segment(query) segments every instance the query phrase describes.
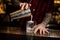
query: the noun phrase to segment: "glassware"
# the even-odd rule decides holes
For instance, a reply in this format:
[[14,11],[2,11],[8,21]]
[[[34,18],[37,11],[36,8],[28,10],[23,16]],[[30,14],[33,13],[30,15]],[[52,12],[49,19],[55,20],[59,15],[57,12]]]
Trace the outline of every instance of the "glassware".
[[26,32],[30,32],[29,33],[33,32],[34,29],[33,28],[35,24],[34,21],[28,21],[26,25]]

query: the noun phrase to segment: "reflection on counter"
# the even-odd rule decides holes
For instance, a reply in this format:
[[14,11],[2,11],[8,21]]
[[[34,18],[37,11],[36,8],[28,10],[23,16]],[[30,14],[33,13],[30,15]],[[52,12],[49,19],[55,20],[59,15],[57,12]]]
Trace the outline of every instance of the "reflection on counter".
[[26,33],[25,30],[23,32],[19,26],[19,28],[17,27],[7,27],[5,28],[0,30],[0,33],[3,33],[15,35],[27,35],[40,37],[49,37],[53,38],[51,37],[56,38],[60,38],[60,30],[49,29],[47,30],[51,33],[48,34],[42,35],[37,34],[35,35],[32,33]]

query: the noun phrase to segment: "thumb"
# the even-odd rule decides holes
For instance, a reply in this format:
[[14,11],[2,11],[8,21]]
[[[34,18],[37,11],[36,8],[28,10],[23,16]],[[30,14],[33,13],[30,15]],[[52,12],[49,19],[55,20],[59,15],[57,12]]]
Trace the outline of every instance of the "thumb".
[[38,26],[36,25],[32,28],[35,30]]

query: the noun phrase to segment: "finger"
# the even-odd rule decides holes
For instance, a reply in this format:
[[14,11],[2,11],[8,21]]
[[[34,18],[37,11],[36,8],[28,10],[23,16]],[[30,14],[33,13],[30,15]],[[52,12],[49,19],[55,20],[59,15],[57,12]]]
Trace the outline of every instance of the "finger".
[[28,5],[31,6],[31,4]]
[[49,34],[50,33],[46,30],[45,32]]
[[38,26],[36,25],[32,28],[35,30]]
[[20,8],[23,4],[24,3],[20,3]]
[[25,4],[26,3],[22,4],[21,9],[22,10],[24,10]]
[[40,28],[40,35],[42,35],[42,30]]
[[29,8],[28,4],[26,4],[25,9],[28,9]]
[[45,30],[43,30],[43,34],[45,34]]
[[34,34],[36,34],[38,30],[38,29],[37,27],[34,31]]

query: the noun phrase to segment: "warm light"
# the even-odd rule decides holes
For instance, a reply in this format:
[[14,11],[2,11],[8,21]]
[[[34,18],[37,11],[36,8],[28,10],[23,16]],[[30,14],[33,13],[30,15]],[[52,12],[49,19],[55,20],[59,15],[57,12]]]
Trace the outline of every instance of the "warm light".
[[60,4],[60,0],[55,0],[54,3],[56,3]]
[[60,11],[60,8],[58,8],[58,11]]

